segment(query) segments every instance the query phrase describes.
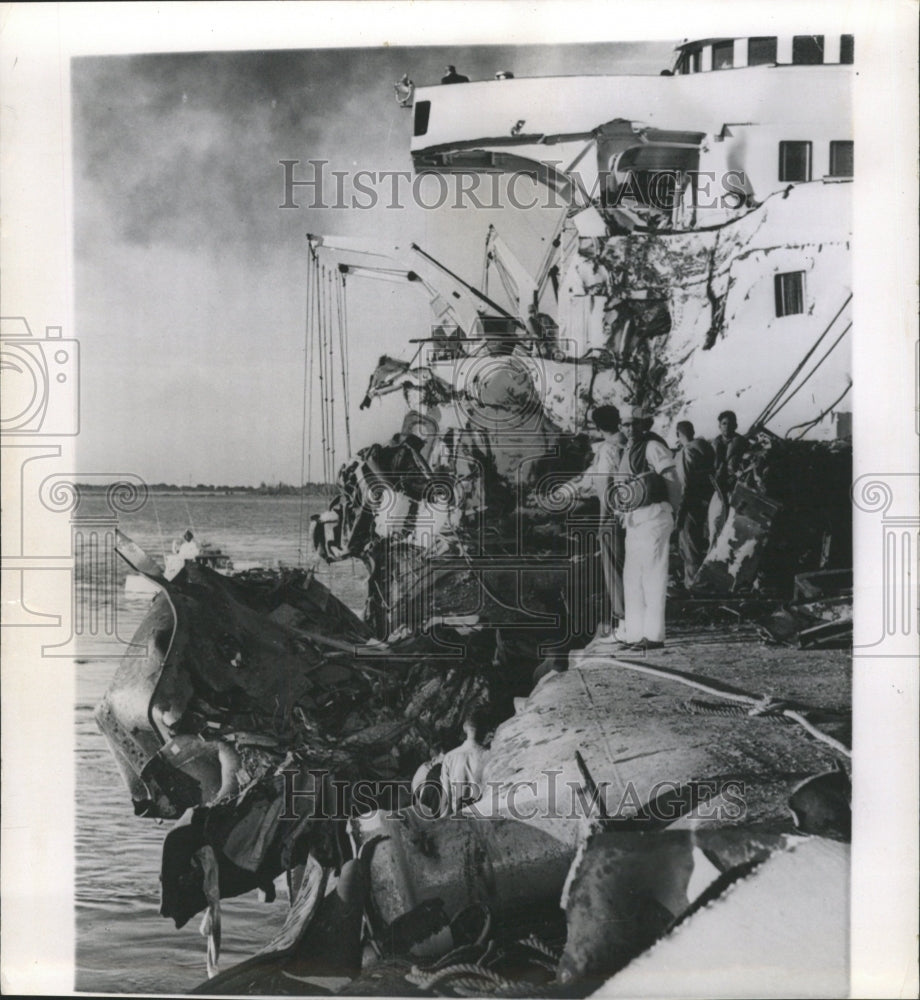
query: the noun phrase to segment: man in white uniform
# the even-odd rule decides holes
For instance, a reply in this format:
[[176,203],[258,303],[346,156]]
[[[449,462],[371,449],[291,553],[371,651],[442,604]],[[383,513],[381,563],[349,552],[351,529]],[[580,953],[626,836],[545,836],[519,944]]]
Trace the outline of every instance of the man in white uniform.
[[633,650],[643,651],[661,648],[664,643],[669,541],[682,495],[675,469],[675,459],[669,447],[659,436],[651,432],[652,416],[642,407],[633,407],[622,420],[628,441],[619,469],[622,482],[618,491],[626,531],[624,572],[623,576],[625,603],[624,641]]
[[201,552],[191,530],[187,530],[181,539],[173,542],[172,552],[166,555],[164,575],[167,580],[173,580],[184,567],[186,561],[193,561]]
[[482,782],[488,750],[480,743],[484,726],[484,713],[478,705],[468,713],[463,724],[466,742],[444,754],[441,769],[441,782],[449,813],[453,815],[459,813],[465,805],[472,804],[481,798],[483,793]]

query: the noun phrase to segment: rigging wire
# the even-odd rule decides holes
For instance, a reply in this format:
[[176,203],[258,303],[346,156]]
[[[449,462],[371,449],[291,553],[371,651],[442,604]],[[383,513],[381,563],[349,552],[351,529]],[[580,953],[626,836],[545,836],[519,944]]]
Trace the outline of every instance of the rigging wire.
[[351,457],[350,417],[350,404],[348,386],[347,329],[345,319],[345,275],[340,271],[336,271],[336,297],[339,331],[339,348],[343,393],[344,420],[347,457]]
[[165,540],[160,521],[156,500],[156,494],[150,493],[153,505],[161,548],[163,554],[164,564],[167,556]]
[[852,327],[852,322],[850,322],[839,335],[831,346],[813,367],[800,384],[786,398],[779,406],[774,409],[771,415],[771,419],[775,418],[778,413],[790,402],[807,383]]
[[[313,301],[316,295],[315,280],[311,278],[309,280],[310,296],[308,304],[307,324],[308,358],[308,376],[309,394],[307,430],[307,481],[313,483],[312,458],[314,408],[313,404],[314,396],[314,380],[315,364],[312,329]],[[311,261],[311,269],[308,273],[309,277],[313,272],[313,265]]]
[[814,426],[818,423],[838,405],[845,397],[849,392],[852,387],[852,381],[848,379],[848,384],[841,394],[813,420],[795,425],[786,432],[786,438],[790,437],[792,431],[803,428],[800,433],[796,436],[795,440],[799,440]]
[[188,525],[193,534],[195,533],[195,529],[188,500],[184,492],[180,482],[179,487],[181,497],[182,496],[185,508]]
[[852,292],[850,292],[837,312],[827,325],[821,334],[780,389],[769,402],[761,413],[752,424],[753,427],[762,426],[774,415],[775,408],[786,392],[834,324],[852,299]]
[[323,462],[323,483],[328,482],[328,459],[326,389],[324,371],[324,344],[323,340],[324,330],[324,306],[323,285],[321,271],[318,266],[317,273],[317,286],[318,284],[316,337],[318,357],[319,398],[321,421],[321,442]]
[[567,217],[567,212],[564,208],[560,213],[551,236],[547,241],[547,246],[536,273],[538,293],[538,303],[542,298],[553,265],[552,263],[557,251],[561,248],[563,231]]
[[334,337],[332,328],[334,323],[333,308],[333,273],[327,269],[326,274],[328,288],[327,299],[329,314],[328,349],[328,380],[327,384],[329,392],[329,425],[331,429],[330,442],[331,446],[330,455],[330,474],[327,478],[327,483],[333,483],[336,472],[335,412],[334,369]]
[[520,301],[520,290],[507,268],[500,258],[496,256],[493,261],[506,295],[511,302],[519,305]]
[[495,230],[493,225],[490,224],[487,231],[483,255],[483,264],[481,282],[480,287],[486,295],[489,295],[489,271],[491,252],[491,246]]
[[307,453],[309,448],[307,431],[308,417],[308,399],[309,341],[310,293],[310,266],[308,266],[305,296],[305,315],[303,373],[302,404],[300,485],[300,497],[298,521],[298,566],[302,568],[304,561],[304,513]]

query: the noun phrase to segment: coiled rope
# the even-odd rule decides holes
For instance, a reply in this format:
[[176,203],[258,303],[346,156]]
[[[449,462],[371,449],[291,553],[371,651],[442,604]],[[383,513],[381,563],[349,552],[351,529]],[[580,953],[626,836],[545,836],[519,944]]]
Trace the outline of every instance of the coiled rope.
[[561,954],[533,934],[502,949],[496,949],[494,939],[490,939],[476,961],[469,960],[471,951],[484,944],[492,923],[489,916],[475,944],[459,947],[424,969],[416,965],[405,975],[406,981],[422,990],[431,990],[439,994],[467,997],[489,995],[511,997],[537,996],[545,987],[528,980],[515,980],[495,972],[492,966],[504,958],[509,948],[520,947],[536,954],[530,963],[554,974]]

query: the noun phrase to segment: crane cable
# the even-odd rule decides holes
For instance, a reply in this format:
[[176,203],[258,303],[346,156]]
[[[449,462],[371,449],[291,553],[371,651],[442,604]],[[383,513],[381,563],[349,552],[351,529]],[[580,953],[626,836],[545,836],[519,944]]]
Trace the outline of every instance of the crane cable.
[[324,372],[325,368],[324,319],[324,302],[322,273],[319,265],[317,265],[317,274],[316,342],[318,355],[319,405],[321,424],[321,445],[323,465],[323,482],[328,483],[328,433],[325,377]]
[[324,290],[326,294],[326,327],[325,331],[327,344],[326,361],[328,415],[329,439],[329,471],[326,479],[327,483],[333,483],[336,470],[335,422],[334,358],[333,356],[334,346],[332,303],[332,276],[329,270],[324,267]]
[[[311,263],[308,274],[305,392],[312,386],[314,378],[318,380],[317,402],[314,407],[319,410],[320,442],[323,455],[323,478],[326,483],[332,482],[336,473],[338,428],[336,422],[335,387],[337,378],[341,378],[344,435],[347,455],[351,456],[350,399],[349,376],[350,369],[346,287],[345,272],[340,268],[326,267],[311,244]],[[314,409],[312,398],[305,405],[305,432],[308,436],[309,477],[312,482],[312,428]]]
[[312,359],[310,329],[312,280],[312,258],[308,265],[305,295],[305,325],[304,330],[301,443],[300,494],[298,525],[298,566],[304,566],[304,515],[306,482],[312,478],[312,408],[308,403],[308,396],[312,373]]
[[336,270],[336,297],[339,331],[339,356],[343,390],[344,420],[347,458],[350,458],[352,453],[350,431],[350,405],[348,379],[348,345],[345,285],[345,274],[340,270]]
[[[298,543],[299,560],[302,564],[304,556],[304,509],[306,484],[313,481],[313,434],[314,410],[318,408],[322,457],[322,476],[324,484],[332,484],[336,475],[335,373],[337,348],[343,396],[344,426],[347,455],[351,455],[349,371],[347,317],[344,273],[339,269],[332,270],[321,263],[314,247],[310,243],[310,259],[307,271],[305,303],[304,358],[301,438],[301,477]],[[314,379],[318,379],[318,390],[314,407]],[[338,349],[336,345],[336,325],[338,336]]]

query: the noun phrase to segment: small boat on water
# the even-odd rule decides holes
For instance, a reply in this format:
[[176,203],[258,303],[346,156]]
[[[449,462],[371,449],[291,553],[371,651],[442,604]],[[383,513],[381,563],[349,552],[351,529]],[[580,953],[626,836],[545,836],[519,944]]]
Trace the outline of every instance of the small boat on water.
[[[226,576],[239,572],[260,568],[264,565],[256,560],[235,561],[218,546],[205,542],[199,544],[189,529],[180,541],[174,541],[172,551],[165,558],[164,576],[171,580],[183,567],[187,560]],[[127,573],[125,581],[124,594],[134,596],[152,595],[158,592],[159,586],[149,577],[139,573]]]
[[220,549],[206,544],[195,560],[200,565],[205,565],[219,573],[226,575],[234,571],[235,565],[230,556],[225,553]]

